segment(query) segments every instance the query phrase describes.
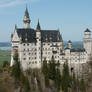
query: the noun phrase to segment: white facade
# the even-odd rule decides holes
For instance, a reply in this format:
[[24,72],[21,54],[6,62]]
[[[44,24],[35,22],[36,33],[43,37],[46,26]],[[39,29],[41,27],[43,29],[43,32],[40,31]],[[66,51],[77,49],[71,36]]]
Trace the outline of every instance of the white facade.
[[91,31],[89,29],[85,29],[87,30],[84,32],[84,44],[83,42],[84,46],[84,47],[88,54],[88,56],[90,56],[92,52],[92,44]]
[[84,43],[83,41],[84,48],[82,49],[74,49],[73,50],[71,41],[68,42],[68,48],[65,48],[64,50],[62,38],[60,34],[59,30],[54,31],[56,30],[49,31],[45,30],[41,30],[40,25],[38,20],[38,22],[37,29],[35,30],[31,28],[30,27],[30,20],[28,11],[27,8],[25,13],[27,13],[24,17],[24,28],[20,29],[19,30],[16,26],[14,32],[11,38],[12,51],[11,54],[11,67],[14,63],[14,61],[13,57],[15,53],[16,50],[18,50],[19,57],[19,61],[20,61],[23,68],[23,70],[25,70],[31,68],[41,68],[42,63],[45,58],[49,62],[51,59],[53,55],[54,57],[54,58],[57,62],[59,61],[61,65],[65,62],[67,61],[70,67],[74,67],[78,70],[79,69],[79,65],[87,62],[88,60],[88,55],[91,54],[92,41],[90,36],[91,34],[91,32],[85,32]]

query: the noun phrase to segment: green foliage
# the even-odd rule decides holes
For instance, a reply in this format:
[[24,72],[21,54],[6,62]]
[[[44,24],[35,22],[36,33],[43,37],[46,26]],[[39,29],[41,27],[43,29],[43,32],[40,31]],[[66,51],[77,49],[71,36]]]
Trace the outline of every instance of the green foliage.
[[26,92],[30,92],[30,87],[29,84],[30,86],[28,78],[25,76],[24,76],[23,72],[21,72],[20,79],[20,80],[24,87]]
[[51,61],[49,61],[49,78],[53,80],[57,79],[56,78],[56,63],[53,56],[52,57]]
[[4,61],[3,66],[4,67],[5,67],[9,66],[9,62],[8,61]]
[[56,70],[56,74],[55,85],[57,89],[57,92],[61,89],[61,76],[60,69],[58,67]]
[[86,88],[85,85],[83,78],[80,82],[78,78],[76,78],[74,71],[71,76],[69,73],[69,69],[68,64],[66,61],[63,65],[62,75],[61,76],[60,69],[60,63],[55,61],[53,57],[52,57],[51,61],[49,61],[48,65],[46,59],[43,61],[43,64],[42,71],[45,77],[45,82],[48,87],[49,85],[49,79],[51,79],[55,82],[55,86],[57,90],[57,92],[58,92],[62,89],[63,92],[81,92],[79,91],[83,92],[86,92],[85,89]]
[[3,66],[4,61],[6,61],[10,62],[11,58],[11,51],[5,50],[0,50],[0,66]]
[[50,60],[48,65],[46,59],[43,61],[43,64],[42,71],[45,77],[45,80],[46,86],[49,86],[49,79],[53,80],[54,82],[55,80],[55,86],[57,89],[57,91],[59,91],[61,87],[61,79],[60,68],[59,70],[60,66],[59,62],[56,63],[54,59],[54,57],[52,57],[51,62]]
[[85,83],[83,77],[80,81],[80,91],[82,92],[86,92],[86,88]]
[[46,59],[44,59],[42,69],[42,71],[45,77],[45,85],[48,86],[49,84],[49,70]]
[[16,61],[12,67],[12,70],[11,75],[15,77],[16,80],[19,80],[20,78],[21,73],[20,62],[18,61]]
[[75,74],[74,72],[73,75],[71,77],[71,82],[70,86],[73,92],[78,92],[76,91],[80,89],[78,89],[79,87],[79,81],[80,80],[76,79]]
[[11,71],[12,76],[14,76],[16,80],[19,80],[20,78],[21,70],[20,66],[20,62],[18,60],[18,53],[17,50],[14,56],[14,65],[12,67],[12,73]]
[[70,80],[69,70],[68,63],[64,63],[63,68],[62,81],[62,89],[64,92],[68,92],[69,86],[70,88],[70,84],[71,78]]
[[21,70],[21,66],[19,61],[18,60],[18,55],[17,50],[14,57],[15,64],[14,62],[14,66],[13,64],[12,69],[11,75],[14,76],[15,80],[20,81],[23,85],[25,89],[25,92],[30,92],[30,90],[29,81],[27,77],[25,76],[24,75],[23,71]]
[[15,62],[18,61],[19,56],[18,55],[18,49],[17,51],[16,49],[15,54],[13,57]]

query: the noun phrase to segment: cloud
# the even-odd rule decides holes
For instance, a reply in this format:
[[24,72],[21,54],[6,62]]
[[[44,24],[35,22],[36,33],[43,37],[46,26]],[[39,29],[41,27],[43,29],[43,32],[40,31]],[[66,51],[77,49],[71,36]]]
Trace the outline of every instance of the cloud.
[[0,1],[0,8],[5,8],[13,6],[20,4],[26,4],[30,2],[36,2],[40,0],[2,0],[4,1]]

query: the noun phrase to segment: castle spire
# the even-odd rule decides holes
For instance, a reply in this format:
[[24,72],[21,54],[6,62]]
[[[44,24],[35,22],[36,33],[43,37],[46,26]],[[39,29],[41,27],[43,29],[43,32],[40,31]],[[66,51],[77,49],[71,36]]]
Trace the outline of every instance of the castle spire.
[[26,8],[24,18],[23,23],[24,21],[24,27],[25,29],[30,28],[30,22],[31,22],[28,10],[27,5]]
[[26,7],[25,15],[28,19],[29,18],[29,14],[27,6]]
[[17,25],[15,23],[15,29],[17,29]]
[[36,29],[40,31],[41,27],[40,28],[39,18],[38,21],[37,28]]

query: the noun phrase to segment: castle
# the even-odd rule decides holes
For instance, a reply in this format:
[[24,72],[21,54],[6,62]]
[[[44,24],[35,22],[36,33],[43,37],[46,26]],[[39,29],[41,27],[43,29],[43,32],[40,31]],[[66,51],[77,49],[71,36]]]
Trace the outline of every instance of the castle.
[[23,22],[24,22],[24,28],[17,28],[17,26],[15,26],[14,32],[11,36],[11,43],[12,47],[11,54],[11,67],[14,63],[14,59],[13,57],[14,55],[16,50],[18,50],[19,58],[19,60],[23,68],[23,70],[25,70],[29,68],[41,68],[42,64],[43,60],[44,62],[45,57],[47,61],[51,60],[52,57],[52,55],[57,63],[59,61],[61,65],[65,62],[67,61],[70,67],[73,67],[78,70],[79,65],[87,62],[91,54],[92,49],[92,45],[91,32],[89,29],[86,29],[84,33],[83,45],[83,49],[76,49],[72,48],[72,42],[69,40],[66,48],[64,47],[62,37],[59,30],[42,30],[40,24],[39,19],[38,22],[36,29],[31,28],[30,25],[31,22],[29,14],[27,7],[26,9]]

